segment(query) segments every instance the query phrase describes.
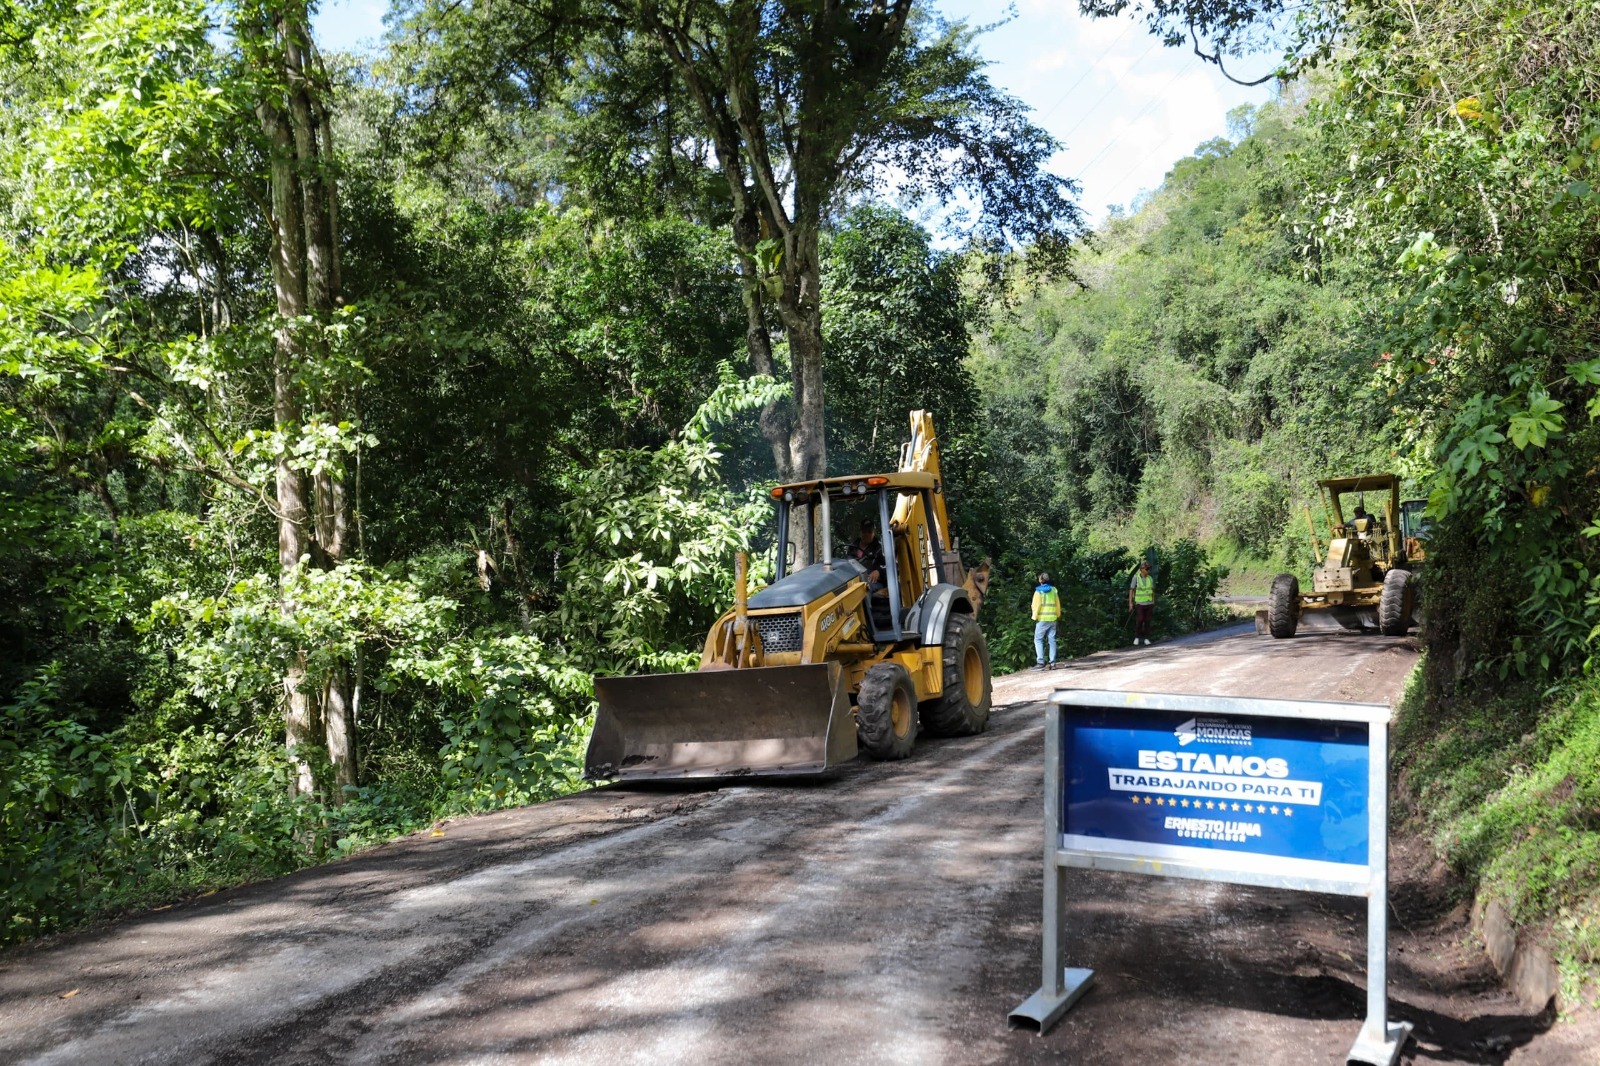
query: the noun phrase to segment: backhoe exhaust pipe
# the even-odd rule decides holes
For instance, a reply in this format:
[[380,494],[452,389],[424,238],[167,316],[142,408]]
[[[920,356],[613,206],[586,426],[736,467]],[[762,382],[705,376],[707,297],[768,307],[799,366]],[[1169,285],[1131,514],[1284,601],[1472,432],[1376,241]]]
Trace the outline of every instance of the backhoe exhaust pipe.
[[742,551],[736,554],[735,615],[734,621],[735,659],[735,668],[742,668],[748,665],[749,652],[748,637],[749,624],[748,617],[747,555]]
[[821,496],[822,554],[821,562],[827,570],[833,570],[833,558],[831,534],[831,510],[830,497],[824,486]]

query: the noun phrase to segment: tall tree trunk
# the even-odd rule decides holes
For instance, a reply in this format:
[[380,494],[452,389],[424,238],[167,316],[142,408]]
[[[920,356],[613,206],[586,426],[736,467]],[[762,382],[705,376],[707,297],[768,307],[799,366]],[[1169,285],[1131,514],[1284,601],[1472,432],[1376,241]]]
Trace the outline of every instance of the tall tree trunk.
[[[341,803],[347,797],[343,789],[357,785],[356,721],[354,715],[357,698],[353,673],[347,665],[341,664],[333,667],[324,683],[321,715],[325,742],[334,777],[329,798],[332,803]],[[350,508],[343,481],[324,474],[316,479],[317,522],[323,565],[333,567],[345,558]]]
[[[298,19],[286,29],[284,55],[289,93],[289,115],[299,167],[306,263],[308,311],[320,321],[327,322],[342,300],[337,223],[337,188],[331,139],[332,135],[321,70],[311,44],[308,23]],[[334,666],[324,683],[322,712],[323,734],[335,778],[328,798],[335,803],[343,802],[346,788],[357,784],[353,676],[347,665]],[[331,569],[347,558],[351,517],[350,497],[341,478],[325,472],[316,476],[315,511],[319,565]],[[335,384],[330,395],[317,397],[319,412],[336,418],[346,406],[347,390]],[[318,355],[327,355],[319,343]]]
[[[698,66],[700,49],[686,23],[675,17],[667,18],[657,6],[645,5],[636,13],[646,31],[659,43],[678,70],[710,130],[718,164],[728,185],[733,209],[732,234],[744,291],[747,346],[753,372],[774,377],[778,376],[766,318],[766,298],[757,253],[766,226],[763,208],[765,193],[747,183],[751,176],[738,114],[750,87],[742,83],[740,57],[747,57],[756,45],[760,22],[759,6],[742,1],[725,12],[729,17],[728,56],[722,71]],[[787,482],[797,474],[792,459],[793,408],[789,400],[778,400],[765,406],[760,417],[760,428],[771,449],[779,479]]]
[[[296,433],[302,418],[302,400],[297,376],[304,354],[294,324],[305,312],[305,262],[299,186],[292,133],[285,113],[268,100],[260,101],[256,111],[270,148],[271,256],[278,323],[274,331],[273,412],[278,433]],[[296,609],[292,588],[301,560],[311,552],[307,478],[292,466],[287,451],[277,459],[275,481],[280,571],[283,588],[280,610],[291,619]],[[294,766],[293,792],[310,795],[316,784],[303,748],[314,740],[315,708],[306,675],[306,655],[301,649],[292,656],[284,678],[285,706],[285,743]]]
[[789,344],[795,415],[790,430],[790,459],[796,479],[825,477],[826,465],[823,376],[823,346],[820,293],[821,284],[819,226],[802,222],[792,226],[787,243],[783,272],[784,288],[777,305]]
[[[297,435],[310,410],[337,417],[344,395],[305,397],[297,383],[300,366],[325,355],[321,339],[302,336],[304,318],[325,322],[341,300],[336,191],[331,145],[331,122],[310,37],[308,5],[302,0],[258,9],[238,24],[265,88],[255,110],[270,147],[272,265],[279,323],[274,335],[274,420],[280,433]],[[304,558],[325,569],[344,559],[351,521],[350,497],[340,479],[324,474],[313,479],[292,468],[287,454],[278,460],[276,476],[280,568],[285,587],[281,607],[286,616],[294,614],[293,580]],[[315,694],[306,673],[306,656],[303,649],[294,655],[285,675],[285,742],[294,760],[296,793],[310,793],[316,785],[303,748],[315,742],[320,709],[323,738],[335,774],[329,800],[340,803],[344,787],[356,784],[353,680],[348,669],[334,668]]]

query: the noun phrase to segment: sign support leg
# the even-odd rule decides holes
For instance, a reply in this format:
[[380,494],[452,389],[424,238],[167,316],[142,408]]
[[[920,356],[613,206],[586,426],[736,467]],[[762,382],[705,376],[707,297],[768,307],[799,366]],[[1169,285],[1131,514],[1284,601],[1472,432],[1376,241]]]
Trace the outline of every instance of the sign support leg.
[[1056,860],[1060,839],[1061,710],[1052,704],[1047,710],[1044,803],[1044,863],[1042,971],[1040,988],[1008,1016],[1008,1027],[1034,1026],[1042,1036],[1093,984],[1093,970],[1081,968],[1065,968],[1065,903],[1066,869]]
[[1368,968],[1367,1017],[1347,1057],[1348,1062],[1379,1066],[1395,1066],[1412,1030],[1410,1022],[1390,1023],[1387,1018],[1388,802],[1388,740],[1386,723],[1373,723],[1369,728],[1370,773],[1371,779],[1369,806],[1370,890],[1368,896]]

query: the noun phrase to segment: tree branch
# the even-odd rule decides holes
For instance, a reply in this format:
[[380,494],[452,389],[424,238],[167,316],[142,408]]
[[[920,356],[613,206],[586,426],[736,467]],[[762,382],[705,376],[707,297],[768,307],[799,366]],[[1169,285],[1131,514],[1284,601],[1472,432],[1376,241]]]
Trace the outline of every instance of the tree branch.
[[1207,54],[1200,45],[1195,24],[1191,19],[1188,26],[1194,54],[1205,62],[1214,64],[1224,77],[1238,85],[1249,87],[1260,85],[1279,77],[1279,67],[1258,79],[1246,81],[1235,77],[1225,69],[1219,49]]

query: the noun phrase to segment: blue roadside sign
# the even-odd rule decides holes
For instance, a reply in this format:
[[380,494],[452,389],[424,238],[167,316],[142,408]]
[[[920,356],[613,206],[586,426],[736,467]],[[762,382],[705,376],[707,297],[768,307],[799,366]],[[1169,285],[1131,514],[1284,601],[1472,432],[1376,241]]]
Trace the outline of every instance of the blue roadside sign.
[[1104,852],[1154,861],[1202,864],[1210,869],[1365,883],[1368,867],[1370,774],[1367,723],[1212,714],[1132,708],[1081,708],[1062,716],[1061,846],[1070,850]]
[[1009,1024],[1045,1032],[1095,984],[1093,969],[1066,965],[1068,870],[1102,870],[1364,896],[1368,905],[1368,980],[1366,1017],[1346,1061],[1374,1066],[1396,1066],[1412,1026],[1387,1020],[1387,913],[1388,707],[1382,705],[1153,693],[1057,690],[1046,715],[1043,917],[1040,988],[1009,1014]]

